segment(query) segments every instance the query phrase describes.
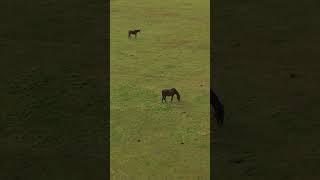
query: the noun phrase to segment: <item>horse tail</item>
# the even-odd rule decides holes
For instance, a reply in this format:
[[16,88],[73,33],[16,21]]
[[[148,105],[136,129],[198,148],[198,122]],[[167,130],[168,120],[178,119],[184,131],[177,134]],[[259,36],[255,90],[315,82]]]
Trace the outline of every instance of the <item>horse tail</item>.
[[161,90],[163,91],[161,93],[163,97],[165,94],[165,90]]

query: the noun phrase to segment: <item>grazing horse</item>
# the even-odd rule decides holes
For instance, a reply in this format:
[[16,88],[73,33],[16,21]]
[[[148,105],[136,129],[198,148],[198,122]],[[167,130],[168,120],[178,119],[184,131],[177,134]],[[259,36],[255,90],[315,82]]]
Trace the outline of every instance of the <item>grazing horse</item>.
[[141,30],[139,29],[137,30],[129,30],[128,33],[128,38],[131,38],[131,35],[135,35],[135,39],[137,36],[138,31],[140,34],[141,32]]
[[166,101],[166,96],[171,96],[171,102],[172,102],[174,94],[175,95],[177,96],[178,101],[180,101],[180,95],[176,89],[174,88],[170,88],[172,89],[166,89],[162,90],[162,103],[164,99],[165,103]]
[[214,116],[218,123],[218,124],[222,125],[224,120],[224,108],[223,104],[222,104],[217,96],[212,90],[211,88],[210,91],[210,103],[213,107],[214,111]]

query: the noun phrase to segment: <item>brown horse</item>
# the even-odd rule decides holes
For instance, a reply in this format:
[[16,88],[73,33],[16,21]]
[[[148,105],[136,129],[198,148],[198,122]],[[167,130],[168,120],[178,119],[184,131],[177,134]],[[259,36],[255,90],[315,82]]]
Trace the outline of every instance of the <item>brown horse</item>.
[[178,91],[174,88],[170,88],[172,89],[166,89],[162,90],[162,103],[164,99],[165,103],[166,101],[166,96],[171,96],[171,102],[172,102],[174,94],[175,95],[176,95],[179,102],[180,100],[180,95]]
[[135,35],[135,39],[137,36],[138,31],[140,34],[141,32],[141,30],[139,29],[135,30],[129,30],[128,33],[128,38],[131,38],[131,35]]

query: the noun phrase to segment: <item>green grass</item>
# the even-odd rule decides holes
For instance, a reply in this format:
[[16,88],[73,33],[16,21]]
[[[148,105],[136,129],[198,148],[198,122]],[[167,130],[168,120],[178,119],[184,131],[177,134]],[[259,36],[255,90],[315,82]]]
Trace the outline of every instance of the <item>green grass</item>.
[[[209,103],[210,60],[209,19],[209,0],[188,0],[140,1],[116,0],[111,2],[111,100],[111,173],[113,180],[121,177],[144,178],[150,177],[163,179],[167,176],[184,176],[184,179],[196,179],[198,175],[205,179],[209,179],[209,159],[210,155],[209,142],[209,114],[210,110]],[[175,100],[170,104],[170,97],[168,103],[161,103],[161,89],[175,87],[180,92],[182,99],[181,103]],[[128,40],[127,35],[128,29],[141,28],[142,32],[137,39]],[[183,140],[185,144],[180,144]]]

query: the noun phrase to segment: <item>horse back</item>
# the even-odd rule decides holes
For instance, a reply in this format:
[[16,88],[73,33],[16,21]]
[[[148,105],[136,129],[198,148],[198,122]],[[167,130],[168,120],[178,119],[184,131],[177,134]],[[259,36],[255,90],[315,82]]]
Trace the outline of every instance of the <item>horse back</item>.
[[163,90],[162,91],[162,96],[164,96],[165,95],[167,90],[165,89]]
[[171,94],[171,90],[167,89],[163,89],[162,91],[162,95],[165,96],[167,96]]

